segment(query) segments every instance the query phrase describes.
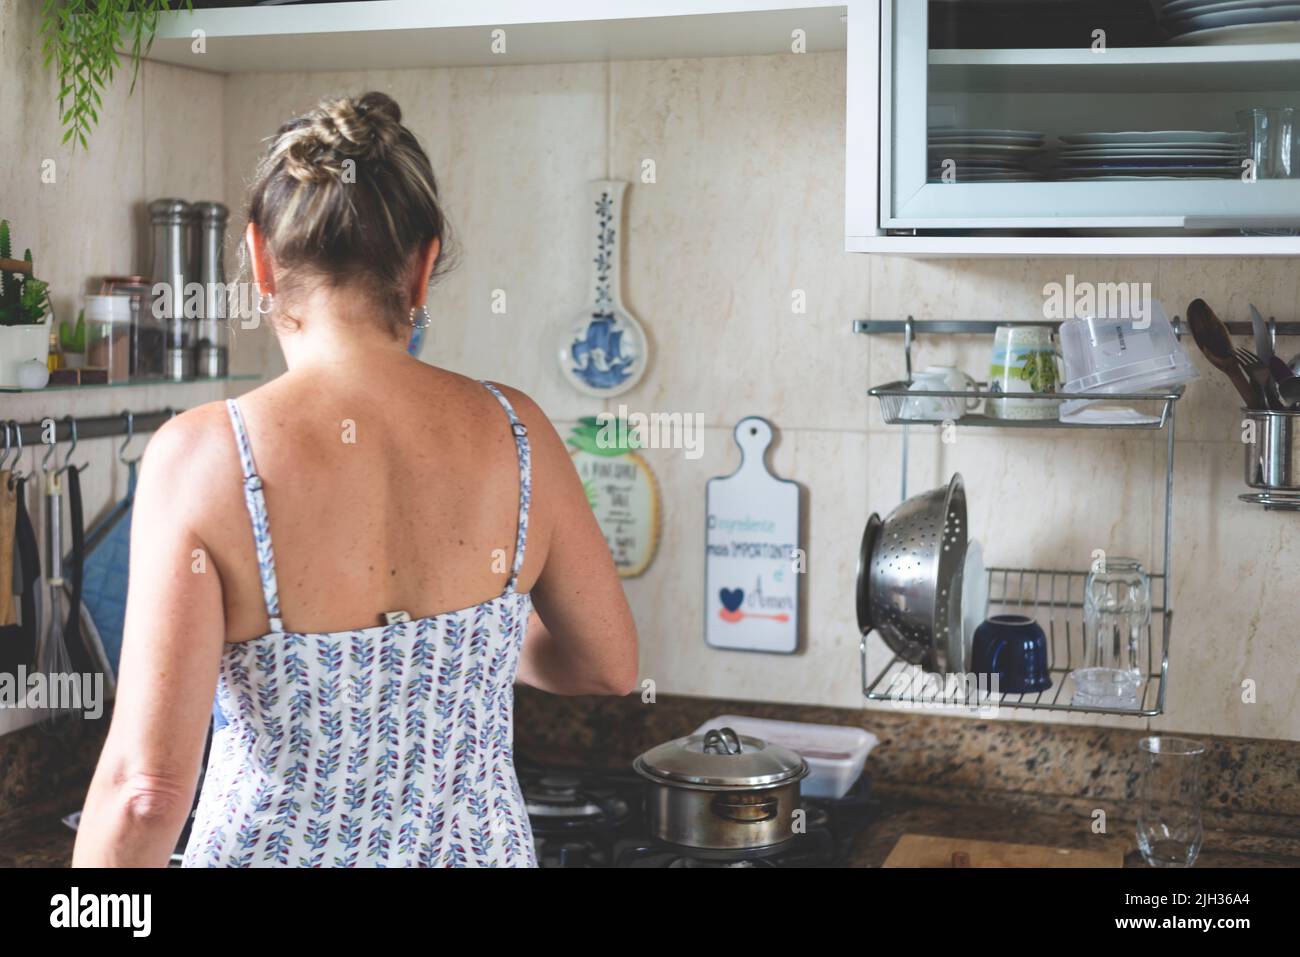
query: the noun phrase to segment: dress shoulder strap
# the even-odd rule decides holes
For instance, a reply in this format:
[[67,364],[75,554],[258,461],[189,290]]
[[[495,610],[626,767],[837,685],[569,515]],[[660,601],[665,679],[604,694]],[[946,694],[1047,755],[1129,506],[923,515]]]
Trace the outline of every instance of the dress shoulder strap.
[[494,395],[507,414],[515,440],[519,466],[520,499],[518,513],[516,546],[506,591],[514,591],[523,562],[527,535],[529,509],[531,498],[531,456],[526,426],[520,420],[510,402],[496,385],[482,380],[483,385]]
[[265,605],[272,633],[279,633],[284,630],[280,614],[274,556],[262,481],[256,470],[248,434],[236,400],[231,397],[226,403],[237,445],[243,474],[245,502],[251,520]]

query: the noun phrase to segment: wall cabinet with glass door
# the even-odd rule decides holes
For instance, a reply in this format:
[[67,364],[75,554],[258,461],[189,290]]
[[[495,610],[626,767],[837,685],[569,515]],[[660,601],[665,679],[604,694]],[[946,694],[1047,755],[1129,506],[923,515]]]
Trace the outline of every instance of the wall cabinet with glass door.
[[848,249],[909,254],[1300,255],[1300,5],[1251,0],[864,0],[849,7]]

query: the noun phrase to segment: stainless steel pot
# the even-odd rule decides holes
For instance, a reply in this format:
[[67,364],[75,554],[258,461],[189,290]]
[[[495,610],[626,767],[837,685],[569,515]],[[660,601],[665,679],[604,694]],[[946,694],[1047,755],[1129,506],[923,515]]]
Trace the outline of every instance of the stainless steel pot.
[[1300,491],[1300,412],[1244,410],[1249,426],[1244,433],[1245,449],[1245,483],[1252,488],[1270,491]]
[[760,854],[777,851],[794,836],[795,813],[800,807],[800,782],[810,771],[804,759],[791,750],[723,727],[669,742],[645,752],[634,761],[634,770],[648,781],[647,812],[653,838],[698,854]]

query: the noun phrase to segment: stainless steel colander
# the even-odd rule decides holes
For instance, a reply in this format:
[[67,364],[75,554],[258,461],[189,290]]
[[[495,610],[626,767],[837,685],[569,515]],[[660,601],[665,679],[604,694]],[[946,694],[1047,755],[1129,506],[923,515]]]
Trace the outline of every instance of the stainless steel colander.
[[[892,651],[908,661],[936,673],[948,672],[953,636],[960,633],[960,601],[954,589],[959,589],[967,542],[966,498],[961,474],[955,474],[948,485],[911,497],[893,510],[883,522],[874,514],[863,536],[858,565],[857,600],[858,622],[863,635],[876,629]],[[952,666],[960,668],[962,663],[953,660]]]

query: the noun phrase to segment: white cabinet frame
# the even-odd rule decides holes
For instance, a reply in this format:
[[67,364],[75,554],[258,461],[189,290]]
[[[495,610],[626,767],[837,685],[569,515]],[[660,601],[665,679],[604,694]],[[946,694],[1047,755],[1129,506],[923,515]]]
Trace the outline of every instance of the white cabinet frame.
[[[1215,228],[1243,216],[1265,221],[1279,209],[1300,206],[1300,181],[1108,183],[933,184],[925,182],[925,141],[932,60],[956,70],[984,66],[1000,69],[1032,69],[1076,77],[1100,68],[1136,76],[1158,70],[1171,79],[1180,71],[1201,76],[1212,70],[1217,83],[1233,71],[1254,70],[1257,77],[1274,68],[1290,83],[1300,69],[1300,50],[1280,44],[1218,51],[1186,47],[1117,51],[1103,64],[1087,51],[946,51],[930,56],[926,5],[920,0],[850,0],[848,26],[846,198],[846,250],[916,256],[996,256],[1089,255],[1300,256],[1300,237],[1178,236],[1183,228]],[[999,235],[998,230],[1136,228],[1169,230],[1169,235],[1152,237]],[[919,49],[925,54],[894,64],[894,51]],[[965,236],[926,235],[925,230],[980,230]],[[1096,215],[1098,209],[1134,210],[1133,215]],[[903,96],[912,97],[909,109],[896,109]]]

